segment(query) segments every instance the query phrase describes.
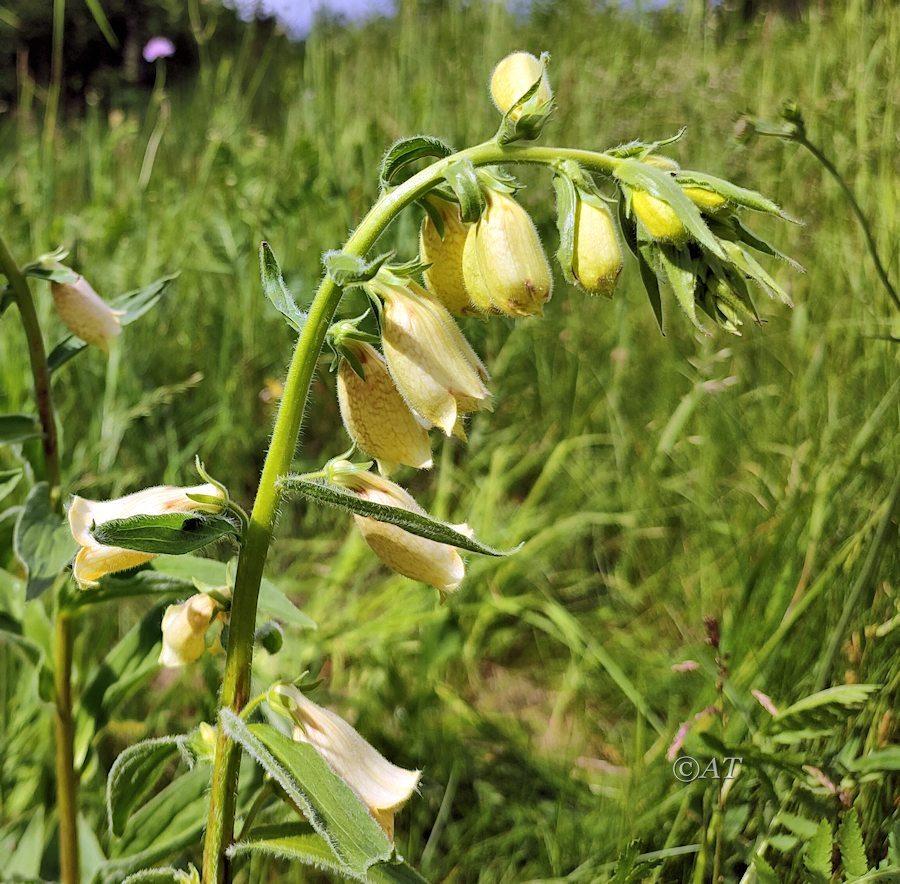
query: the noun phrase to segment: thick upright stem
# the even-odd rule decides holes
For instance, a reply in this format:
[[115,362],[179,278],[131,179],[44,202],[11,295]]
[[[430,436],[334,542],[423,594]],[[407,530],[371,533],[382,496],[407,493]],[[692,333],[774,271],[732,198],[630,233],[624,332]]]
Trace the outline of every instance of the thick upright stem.
[[[55,720],[55,741],[60,868],[62,884],[78,884],[80,874],[77,835],[77,785],[74,767],[74,735],[71,688],[72,646],[71,622],[57,611],[54,640]],[[37,409],[42,431],[42,443],[46,476],[49,483],[51,500],[56,510],[61,510],[59,453],[49,371],[42,334],[30,288],[1,237],[0,239],[0,269],[8,280],[19,312],[28,347]]]
[[[290,470],[315,367],[329,326],[343,293],[327,275],[320,284],[292,357],[272,437],[239,560],[231,608],[230,629],[220,705],[239,713],[249,698],[254,635],[259,588],[275,524],[279,499],[278,480]],[[616,158],[594,152],[550,147],[518,146],[502,147],[492,141],[439,160],[380,198],[344,246],[345,252],[364,257],[384,230],[400,212],[443,180],[444,172],[451,163],[466,158],[476,166],[500,163],[527,163],[552,165],[563,160],[575,160],[589,170],[610,173],[619,162]],[[220,729],[217,741],[204,852],[203,873],[204,884],[222,884],[230,879],[225,853],[233,834],[240,748]]]

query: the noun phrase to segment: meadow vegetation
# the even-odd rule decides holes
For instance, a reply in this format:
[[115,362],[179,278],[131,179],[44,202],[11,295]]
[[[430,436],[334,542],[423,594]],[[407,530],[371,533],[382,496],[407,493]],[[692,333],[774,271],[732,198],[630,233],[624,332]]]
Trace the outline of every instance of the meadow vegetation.
[[[439,442],[433,472],[403,475],[413,494],[437,517],[468,524],[496,547],[525,546],[510,559],[470,559],[467,580],[450,602],[383,568],[339,512],[285,505],[269,572],[320,627],[292,637],[278,656],[258,655],[257,678],[322,671],[327,700],[397,764],[425,770],[421,793],[397,819],[397,849],[429,878],[450,881],[603,880],[632,840],[664,858],[646,880],[708,880],[718,852],[724,880],[756,880],[747,865],[760,843],[781,881],[804,880],[804,853],[823,818],[836,823],[853,803],[871,867],[887,857],[896,806],[898,430],[897,316],[864,250],[862,236],[838,187],[806,152],[774,139],[734,140],[734,119],[741,110],[774,119],[784,98],[798,100],[812,136],[846,175],[869,217],[892,279],[900,269],[897,158],[900,8],[853,0],[785,18],[707,22],[673,12],[639,16],[578,2],[541,5],[523,20],[496,3],[403,4],[399,17],[349,29],[324,25],[296,46],[264,27],[247,26],[239,42],[203,42],[197,70],[152,93],[111,92],[65,112],[52,138],[43,137],[40,91],[0,117],[0,200],[3,235],[22,261],[64,243],[98,292],[109,298],[171,272],[181,273],[152,317],[127,329],[111,360],[94,351],[56,380],[68,489],[100,499],[161,482],[190,485],[195,453],[249,505],[292,340],[260,290],[257,248],[271,242],[293,292],[309,297],[321,273],[321,254],[341,243],[376,196],[378,161],[395,138],[426,131],[459,146],[482,141],[497,127],[485,86],[493,63],[512,49],[548,50],[559,109],[547,130],[553,142],[598,148],[688,131],[669,151],[678,161],[768,193],[805,224],[757,223],[759,230],[808,269],[775,268],[796,307],[764,303],[765,324],[703,338],[668,304],[666,336],[660,336],[631,262],[612,301],[588,298],[559,280],[542,321],[466,320],[464,329],[493,372],[496,412],[472,418],[469,444]],[[220,658],[206,656],[196,667],[138,685],[101,735],[96,762],[82,774],[83,814],[97,832],[103,829],[105,772],[124,745],[214,719]],[[42,801],[52,813],[49,718],[21,700],[34,686],[27,664],[0,642],[0,826],[10,850]],[[328,361],[323,358],[311,397],[298,470],[314,470],[345,447]],[[678,783],[666,754],[681,724],[700,714],[681,751],[692,756],[743,755],[748,765],[723,795],[719,782]],[[762,691],[780,710],[830,685],[881,685],[824,705],[804,737],[782,742],[752,690]],[[93,618],[75,646],[75,678],[143,614],[138,601]],[[30,394],[24,344],[4,330],[0,355],[2,410],[23,410]],[[556,238],[547,173],[528,169],[521,197],[552,251]],[[409,213],[383,239],[403,257],[414,257],[418,220]],[[246,881],[304,881],[296,870],[249,866]],[[104,846],[85,836],[84,863]],[[801,768],[818,767],[835,791]]]

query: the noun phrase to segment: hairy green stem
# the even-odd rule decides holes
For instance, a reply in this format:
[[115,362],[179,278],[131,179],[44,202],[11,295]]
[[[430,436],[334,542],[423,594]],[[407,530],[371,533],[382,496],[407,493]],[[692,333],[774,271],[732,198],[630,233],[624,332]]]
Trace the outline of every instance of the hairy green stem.
[[[220,704],[239,714],[249,697],[256,613],[260,584],[275,525],[279,503],[278,480],[291,469],[309,391],[318,358],[343,291],[326,275],[318,288],[290,364],[279,409],[238,564],[231,610],[230,630]],[[345,252],[364,257],[398,213],[444,180],[444,171],[454,162],[465,158],[477,166],[501,163],[524,163],[550,165],[572,159],[590,171],[610,173],[620,161],[616,158],[596,152],[563,148],[512,145],[504,147],[490,141],[441,159],[381,196],[343,247]],[[233,835],[240,751],[220,727],[216,747],[203,861],[204,884],[222,884],[230,879],[225,853]]]
[[877,252],[877,248],[869,221],[864,214],[858,202],[852,189],[835,166],[819,147],[812,142],[804,135],[796,135],[792,138],[808,150],[835,180],[841,188],[860,224],[868,250],[880,281],[897,308],[900,308],[900,297],[890,280]]
[[[55,729],[55,761],[59,831],[60,874],[63,884],[79,884],[79,868],[77,830],[77,783],[74,768],[74,733],[71,684],[72,654],[72,639],[71,621],[57,610],[54,637]],[[51,390],[50,374],[41,330],[29,285],[0,236],[0,270],[6,277],[12,290],[27,341],[37,409],[42,431],[42,444],[46,475],[54,508],[61,510],[59,450]]]

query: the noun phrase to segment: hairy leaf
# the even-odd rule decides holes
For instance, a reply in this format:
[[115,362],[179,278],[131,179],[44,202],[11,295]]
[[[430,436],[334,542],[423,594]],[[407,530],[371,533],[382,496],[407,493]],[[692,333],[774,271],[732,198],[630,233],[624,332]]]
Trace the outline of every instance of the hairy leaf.
[[444,177],[452,189],[460,205],[460,217],[463,222],[476,222],[481,216],[485,207],[485,199],[474,165],[468,160],[457,160],[448,165],[444,173]]
[[344,251],[330,251],[325,253],[323,260],[325,268],[327,274],[337,286],[343,288],[356,285],[360,285],[371,280],[376,275],[383,264],[393,256],[392,252],[382,254],[369,261],[362,257]]
[[709,334],[697,317],[695,297],[696,283],[696,261],[685,252],[668,246],[660,246],[657,253],[664,272],[680,306],[696,329],[707,335]]
[[392,848],[387,836],[353,792],[331,769],[313,746],[291,740],[269,725],[248,725],[228,709],[222,709],[221,722],[225,732],[242,746],[281,787],[302,812],[314,829],[327,843],[336,856],[354,874],[361,877],[373,863],[389,859]]
[[401,182],[403,178],[400,174],[404,167],[417,160],[425,158],[444,158],[453,153],[453,149],[440,139],[430,136],[419,135],[413,137],[402,139],[394,143],[386,152],[381,164],[380,177],[382,187],[386,188]]
[[101,578],[98,586],[90,589],[71,593],[65,603],[68,609],[75,610],[102,603],[135,597],[152,596],[163,598],[187,597],[197,592],[191,581],[162,573],[148,567],[122,574],[112,574]]
[[195,884],[199,881],[198,877],[172,867],[161,867],[157,868],[140,870],[129,875],[123,880],[122,884]]
[[518,550],[501,551],[485,545],[461,532],[455,526],[397,507],[383,505],[361,498],[326,480],[309,480],[300,475],[288,475],[279,480],[279,486],[289,492],[298,492],[318,502],[335,507],[354,514],[367,517],[399,527],[413,534],[469,551],[489,556],[507,556]]
[[100,544],[148,553],[178,555],[195,551],[227,536],[239,537],[239,528],[226,516],[191,512],[173,512],[157,515],[137,515],[109,521],[92,527],[92,535]]
[[797,220],[785,212],[773,201],[755,191],[740,187],[726,180],[705,173],[689,170],[678,171],[674,179],[683,186],[696,186],[718,193],[736,205],[777,216],[783,219],[797,223]]
[[263,290],[268,299],[297,332],[301,332],[307,318],[307,313],[301,310],[297,305],[296,300],[285,284],[279,264],[268,243],[264,241],[260,243],[259,257]]
[[27,569],[26,598],[31,599],[37,597],[49,588],[71,560],[77,549],[77,545],[64,519],[52,508],[49,493],[49,485],[45,482],[39,482],[31,489],[15,526],[13,542],[16,554]]

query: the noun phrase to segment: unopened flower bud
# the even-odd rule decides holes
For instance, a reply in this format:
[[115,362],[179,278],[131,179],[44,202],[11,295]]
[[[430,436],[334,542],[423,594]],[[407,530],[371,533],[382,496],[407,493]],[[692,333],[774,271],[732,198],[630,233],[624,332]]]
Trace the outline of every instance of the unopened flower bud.
[[294,740],[310,744],[322,757],[333,771],[360,799],[391,840],[394,834],[394,816],[415,792],[421,775],[421,771],[403,769],[391,763],[342,718],[329,710],[315,703],[295,686],[279,685],[270,690],[270,704],[274,710],[288,714],[294,723],[292,735]]
[[168,606],[162,619],[162,648],[159,657],[160,664],[167,667],[180,667],[199,659],[206,649],[205,635],[216,616],[219,610],[217,602],[210,595],[198,594],[180,604]]
[[[414,580],[425,582],[439,590],[444,597],[459,586],[464,576],[465,568],[462,558],[454,547],[413,534],[397,526],[355,514],[354,519],[368,545],[391,569]],[[343,471],[338,468],[334,472],[334,480],[359,497],[386,506],[397,507],[422,515],[428,515],[404,489],[392,482],[368,471]]]
[[684,194],[703,212],[714,213],[726,206],[728,201],[725,197],[714,191],[702,187],[692,186],[683,187]]
[[439,214],[443,224],[443,236],[439,232],[437,226],[430,215],[426,214],[420,230],[420,259],[430,265],[423,273],[426,287],[452,314],[463,315],[477,312],[471,303],[463,277],[463,250],[470,225],[461,221],[459,208],[456,204],[434,197],[429,197],[431,207]]
[[[552,91],[544,68],[540,60],[530,53],[520,51],[508,55],[498,63],[493,72],[490,85],[491,96],[498,110],[504,114],[509,113],[522,96],[540,79],[540,85],[531,100],[537,108],[552,100]],[[509,115],[515,121],[521,116],[523,108],[518,108]]]
[[673,172],[679,170],[680,166],[675,160],[663,155],[655,154],[644,156],[641,160],[644,164],[666,171]]
[[376,277],[368,286],[383,299],[382,338],[384,354],[393,380],[405,400],[413,410],[431,424],[440,427],[447,435],[451,435],[461,414],[490,408],[490,393],[486,385],[488,378],[487,371],[457,326],[445,307],[414,281]]
[[487,206],[483,215],[469,230],[463,255],[463,269],[466,288],[473,303],[483,310],[489,307],[510,316],[522,317],[541,313],[544,305],[552,296],[552,278],[551,269],[536,229],[526,210],[513,197],[498,191],[490,190],[485,193]]
[[596,202],[579,199],[576,204],[575,215],[575,239],[571,270],[578,283],[588,294],[612,297],[618,277],[623,267],[623,257],[612,215],[607,207]]
[[109,350],[109,341],[121,334],[121,318],[123,311],[115,310],[102,300],[83,276],[79,276],[74,283],[51,283],[51,291],[58,314],[69,331],[87,343],[105,351]]
[[72,536],[81,546],[74,560],[73,573],[80,588],[94,587],[103,576],[137,567],[155,558],[154,554],[108,546],[98,543],[91,532],[93,526],[137,515],[159,515],[171,512],[220,512],[222,507],[209,504],[201,504],[189,498],[188,493],[223,499],[223,493],[219,487],[210,483],[199,486],[187,487],[159,486],[146,489],[121,498],[105,501],[95,501],[75,496],[69,508],[68,519]]
[[689,232],[673,208],[666,202],[642,190],[633,190],[631,200],[634,213],[652,237],[658,241],[679,244],[683,244],[689,240]]
[[383,357],[370,344],[347,337],[341,341],[341,347],[350,350],[365,377],[360,377],[350,360],[342,358],[337,377],[337,393],[342,419],[349,435],[363,452],[377,459],[381,473],[387,476],[400,464],[428,470],[432,465],[430,442],[427,430],[411,410],[395,386]]

